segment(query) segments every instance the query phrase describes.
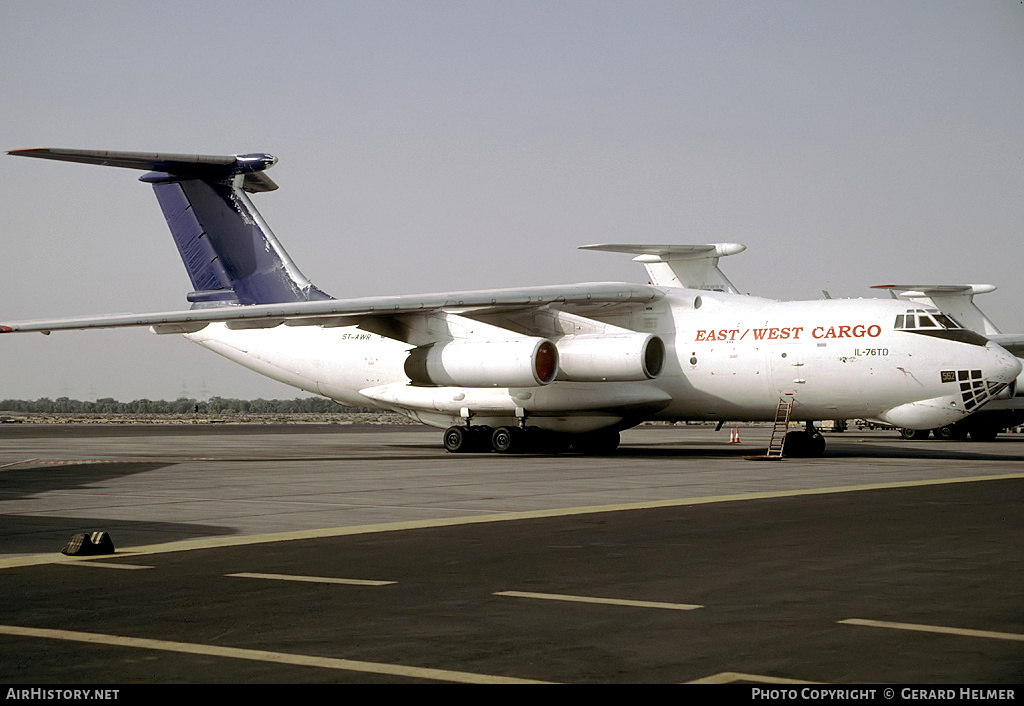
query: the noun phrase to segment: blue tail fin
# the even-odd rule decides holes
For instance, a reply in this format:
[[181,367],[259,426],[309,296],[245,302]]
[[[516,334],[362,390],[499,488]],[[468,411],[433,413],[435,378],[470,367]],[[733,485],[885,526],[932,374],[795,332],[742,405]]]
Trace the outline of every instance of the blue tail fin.
[[266,304],[330,299],[328,295],[317,288],[300,272],[245,193],[275,190],[278,186],[263,172],[278,160],[267,154],[225,156],[165,154],[57,149],[13,150],[12,155],[149,170],[140,180],[152,185],[193,286],[188,298],[195,307],[230,304]]

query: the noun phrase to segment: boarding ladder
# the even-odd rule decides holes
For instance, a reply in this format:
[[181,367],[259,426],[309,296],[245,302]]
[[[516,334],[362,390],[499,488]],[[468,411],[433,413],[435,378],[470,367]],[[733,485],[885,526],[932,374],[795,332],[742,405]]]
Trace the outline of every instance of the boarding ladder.
[[794,402],[792,397],[784,397],[779,399],[771,436],[767,452],[765,457],[778,459],[782,458],[785,443],[785,439]]

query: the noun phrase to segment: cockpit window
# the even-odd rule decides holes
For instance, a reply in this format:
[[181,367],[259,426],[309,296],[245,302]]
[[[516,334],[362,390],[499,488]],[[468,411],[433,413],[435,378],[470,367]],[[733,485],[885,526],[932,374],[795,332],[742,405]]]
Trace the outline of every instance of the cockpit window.
[[933,308],[927,309],[907,309],[905,313],[896,315],[894,325],[895,330],[909,331],[915,334],[980,346],[987,346],[988,340],[984,336],[964,327],[952,317]]
[[956,330],[963,328],[953,318],[934,309],[908,309],[905,314],[897,315],[894,325],[895,330],[942,329]]

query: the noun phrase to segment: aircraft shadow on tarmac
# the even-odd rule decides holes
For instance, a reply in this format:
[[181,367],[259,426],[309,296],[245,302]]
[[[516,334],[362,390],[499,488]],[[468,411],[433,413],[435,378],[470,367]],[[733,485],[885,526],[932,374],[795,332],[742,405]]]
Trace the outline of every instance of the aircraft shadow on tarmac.
[[0,536],[4,537],[0,554],[42,554],[59,552],[73,534],[100,530],[108,532],[115,544],[115,548],[131,547],[165,542],[230,535],[236,532],[230,528],[190,523],[175,523],[80,517],[47,517],[16,515],[0,515]]
[[[987,442],[988,449],[969,442],[937,442],[927,447],[918,442],[905,442],[898,439],[880,443],[876,440],[871,443],[860,444],[852,439],[844,443],[830,439],[828,448],[823,456],[815,458],[785,458],[780,461],[786,463],[813,461],[825,461],[842,458],[876,458],[963,461],[988,461],[1018,463],[1024,461],[1024,453],[993,453],[988,445],[1000,442]],[[570,453],[555,456],[536,454],[470,454],[460,455],[448,454],[433,444],[402,444],[388,445],[398,451],[413,448],[425,450],[435,449],[449,459],[460,459],[561,458],[569,461],[587,458],[676,458],[684,459],[709,458],[727,459],[732,458],[762,459],[765,455],[766,446],[751,443],[717,448],[707,443],[664,442],[656,444],[621,445],[613,454],[593,457]],[[388,456],[389,460],[395,460],[395,456]],[[343,460],[352,460],[351,456]]]
[[152,462],[110,462],[40,463],[33,460],[14,467],[9,467],[0,472],[0,500],[12,500],[54,491],[62,491],[78,489],[137,474],[156,470],[171,464]]
[[[110,533],[117,546],[144,544],[157,541],[166,541],[168,537],[179,539],[224,535],[233,532],[229,528],[183,523],[171,523],[83,517],[51,517],[0,513],[0,553],[9,554],[59,552],[74,533],[102,530]],[[95,486],[119,478],[163,468],[170,464],[147,462],[105,462],[101,463],[44,464],[5,469],[0,476],[0,499],[9,501],[59,491],[67,491]]]

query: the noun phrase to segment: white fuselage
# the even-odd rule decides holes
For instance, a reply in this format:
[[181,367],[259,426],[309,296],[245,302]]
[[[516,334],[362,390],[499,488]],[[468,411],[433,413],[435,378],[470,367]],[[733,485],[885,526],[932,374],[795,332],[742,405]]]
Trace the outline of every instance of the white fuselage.
[[257,330],[230,330],[223,324],[212,324],[188,338],[232,360],[279,381],[350,405],[386,407],[433,426],[446,427],[470,415],[486,424],[510,423],[525,411],[538,426],[565,431],[585,431],[605,427],[628,427],[646,419],[679,420],[773,420],[780,398],[793,400],[793,420],[871,418],[916,428],[931,428],[958,421],[987,399],[980,390],[990,383],[1006,386],[1020,373],[1019,361],[995,344],[980,345],[893,328],[896,317],[907,308],[906,302],[874,299],[785,302],[732,294],[673,288],[650,305],[588,316],[614,326],[659,336],[667,345],[664,368],[654,379],[639,381],[554,382],[543,386],[516,388],[431,387],[412,386],[403,366],[413,346],[353,327],[286,326]]

